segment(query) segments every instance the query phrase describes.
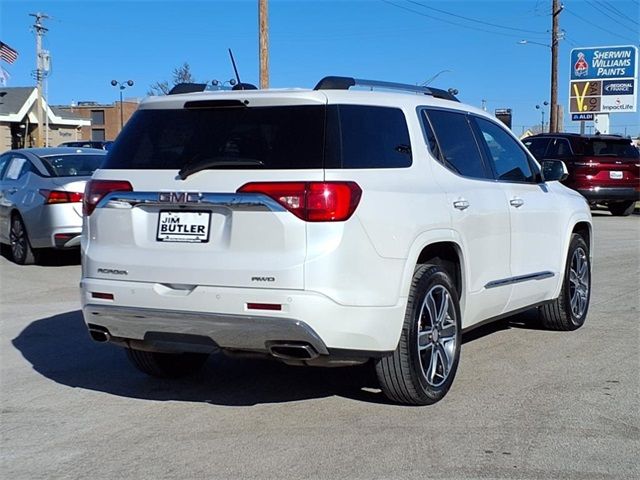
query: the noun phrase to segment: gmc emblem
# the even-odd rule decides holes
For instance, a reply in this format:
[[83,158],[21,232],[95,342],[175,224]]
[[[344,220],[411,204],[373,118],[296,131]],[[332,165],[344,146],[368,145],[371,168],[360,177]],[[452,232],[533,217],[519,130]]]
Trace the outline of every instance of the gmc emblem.
[[158,202],[169,203],[200,203],[201,194],[192,192],[159,192]]

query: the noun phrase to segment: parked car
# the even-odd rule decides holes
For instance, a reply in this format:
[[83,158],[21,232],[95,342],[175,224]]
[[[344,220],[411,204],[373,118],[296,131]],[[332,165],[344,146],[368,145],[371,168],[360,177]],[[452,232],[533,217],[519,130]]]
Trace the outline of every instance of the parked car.
[[61,143],[58,147],[66,147],[89,148],[96,148],[98,149],[109,150],[114,141],[92,141],[86,140],[88,141],[70,141]]
[[443,398],[452,384],[459,362],[462,330],[525,309],[538,308],[545,327],[572,331],[585,323],[590,299],[592,226],[590,211],[583,197],[556,181],[567,173],[561,161],[548,161],[541,167],[512,133],[486,112],[458,102],[450,93],[438,89],[328,76],[312,90],[200,92],[146,99],[120,134],[105,162],[87,185],[84,203],[86,218],[82,239],[83,268],[81,282],[83,315],[93,340],[124,346],[131,361],[141,372],[160,377],[175,377],[196,371],[212,352],[262,354],[296,365],[344,366],[373,361],[383,393],[396,402],[427,405]]
[[79,247],[82,224],[82,203],[84,188],[87,180],[106,158],[105,150],[70,148],[41,148],[19,149],[6,152],[0,156],[0,243],[9,244],[14,261],[19,264],[33,263],[39,250],[47,248],[66,249]]
[[640,153],[630,139],[615,135],[584,135],[568,133],[537,134],[524,139],[523,143],[538,160],[559,159],[566,163],[570,176],[563,182],[569,187],[579,192],[593,205],[602,204],[607,206],[613,216],[626,216],[632,214],[636,200],[640,200]]

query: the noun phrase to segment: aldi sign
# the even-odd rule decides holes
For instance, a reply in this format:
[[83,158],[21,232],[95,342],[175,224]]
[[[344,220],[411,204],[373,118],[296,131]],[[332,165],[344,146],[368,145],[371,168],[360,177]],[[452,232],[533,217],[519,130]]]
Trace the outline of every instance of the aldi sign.
[[635,112],[637,105],[637,86],[638,48],[634,46],[614,46],[612,47],[589,47],[572,49],[570,58],[571,68],[569,103],[569,110],[573,118],[583,118],[583,114],[613,113],[620,112]]

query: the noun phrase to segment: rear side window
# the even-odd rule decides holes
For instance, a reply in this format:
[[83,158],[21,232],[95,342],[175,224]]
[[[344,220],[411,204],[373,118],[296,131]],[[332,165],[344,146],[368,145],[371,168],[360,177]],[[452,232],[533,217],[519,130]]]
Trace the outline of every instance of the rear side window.
[[438,142],[441,160],[446,167],[463,176],[475,178],[492,178],[486,169],[479,149],[466,114],[447,111],[433,110],[427,113]]
[[550,140],[549,138],[527,138],[523,140],[523,143],[536,159],[540,159],[544,158],[546,150]]
[[345,168],[349,169],[370,168],[401,168],[411,166],[412,162],[411,144],[404,114],[401,109],[384,107],[349,105],[329,105],[327,112],[327,149],[326,168]]
[[210,169],[237,169],[246,168],[261,169],[302,169],[323,168],[325,105],[306,106],[248,107],[204,108],[161,110],[140,110],[135,113],[109,152],[104,168],[117,169],[180,169],[189,164],[207,162]]
[[552,141],[547,152],[546,157],[549,158],[562,158],[567,157],[572,155],[572,153],[569,142],[563,138],[556,138],[552,140]]

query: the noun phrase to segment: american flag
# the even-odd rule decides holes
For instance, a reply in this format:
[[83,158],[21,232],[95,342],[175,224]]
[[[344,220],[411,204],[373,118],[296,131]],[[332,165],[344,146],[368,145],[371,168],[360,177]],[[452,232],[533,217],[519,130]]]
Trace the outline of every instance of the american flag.
[[18,52],[16,51],[5,43],[0,40],[0,59],[12,64],[14,63],[18,56]]

